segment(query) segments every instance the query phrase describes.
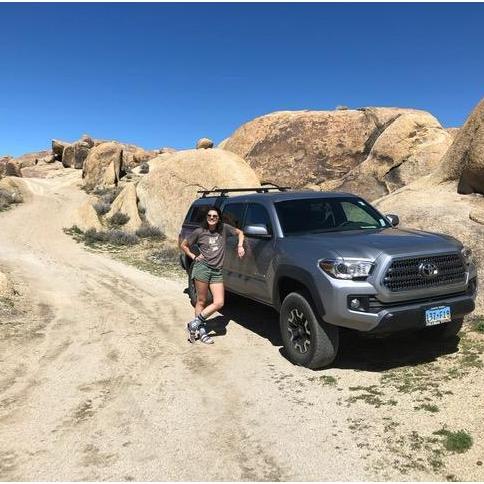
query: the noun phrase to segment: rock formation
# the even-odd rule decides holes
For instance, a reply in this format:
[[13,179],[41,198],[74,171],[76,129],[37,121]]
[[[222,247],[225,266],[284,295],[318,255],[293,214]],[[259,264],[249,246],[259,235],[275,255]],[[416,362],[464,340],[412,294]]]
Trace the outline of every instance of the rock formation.
[[83,202],[74,215],[74,223],[78,228],[84,232],[91,229],[94,229],[98,231],[104,229],[94,208],[93,205],[96,201],[96,197],[90,197]]
[[90,144],[85,141],[77,141],[65,147],[63,153],[62,159],[62,163],[64,167],[69,167],[78,169],[82,169],[85,161],[90,151]]
[[208,149],[213,148],[214,144],[212,140],[208,138],[201,138],[197,141],[196,145],[196,149]]
[[484,194],[484,99],[482,99],[472,112],[464,125],[460,130],[451,146],[443,158],[439,170],[435,173],[434,180],[441,181],[458,180],[458,192],[463,194],[478,193]]
[[[340,179],[367,160],[366,167],[369,178],[376,179],[371,183],[376,196],[383,194],[413,179],[436,164],[450,144],[451,138],[434,117],[424,111],[394,108],[364,108],[357,110],[317,111],[291,111],[277,112],[254,119],[237,129],[231,137],[223,142],[224,149],[232,151],[245,159],[263,181],[274,182],[299,188],[309,185],[318,186],[326,182]],[[388,171],[390,180],[379,183],[376,177],[384,178]],[[422,160],[426,166],[417,167]],[[405,148],[412,151],[405,154]]]
[[187,211],[194,199],[198,198],[197,190],[209,190],[216,186],[221,187],[259,187],[260,183],[256,174],[243,159],[231,152],[215,149],[199,149],[179,151],[172,154],[163,154],[150,162],[150,172],[142,178],[137,187],[139,204],[145,211],[146,218],[149,223],[159,228],[168,238],[176,239]]
[[370,200],[378,198],[406,185],[419,178],[432,172],[438,165],[446,151],[452,143],[452,139],[433,116],[423,111],[410,111],[399,114],[381,133],[373,144],[367,158],[339,180],[333,180],[320,185],[321,190],[334,190],[358,194]]
[[55,139],[53,139],[52,142],[52,152],[55,160],[58,161],[62,162],[63,152],[66,146],[68,146],[70,143],[63,141]]
[[94,147],[90,150],[83,167],[82,176],[86,189],[91,190],[98,186],[110,186],[118,183],[120,176],[120,171],[123,159],[122,158],[123,149],[121,144],[116,142],[107,142]]
[[21,178],[8,176],[1,179],[0,182],[0,189],[5,191],[11,195],[12,199],[18,200],[20,202],[30,198],[31,194],[31,191],[26,181]]

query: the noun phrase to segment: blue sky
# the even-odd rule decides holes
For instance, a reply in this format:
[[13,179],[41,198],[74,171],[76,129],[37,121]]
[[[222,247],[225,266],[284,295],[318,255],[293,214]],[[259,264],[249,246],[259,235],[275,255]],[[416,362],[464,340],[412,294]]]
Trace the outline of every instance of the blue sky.
[[484,50],[482,30],[484,23],[484,4],[101,4],[25,4],[0,4],[0,153],[16,155],[49,147],[52,137],[73,141],[86,132],[93,136],[135,143],[147,148],[170,146],[189,149],[199,137],[207,136],[219,142],[247,120],[275,110],[334,109],[337,105],[414,107],[430,111],[446,126],[460,126],[484,93]]

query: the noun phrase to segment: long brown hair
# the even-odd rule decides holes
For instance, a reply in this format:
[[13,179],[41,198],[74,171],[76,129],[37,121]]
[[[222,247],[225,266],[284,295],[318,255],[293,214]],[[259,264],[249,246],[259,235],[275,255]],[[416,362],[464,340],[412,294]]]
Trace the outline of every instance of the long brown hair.
[[223,231],[223,226],[224,224],[222,218],[222,214],[219,208],[215,206],[210,206],[207,211],[204,218],[201,223],[201,227],[204,229],[209,230],[209,227],[207,219],[208,213],[210,211],[216,211],[219,217],[217,224],[215,228],[215,231],[221,234]]

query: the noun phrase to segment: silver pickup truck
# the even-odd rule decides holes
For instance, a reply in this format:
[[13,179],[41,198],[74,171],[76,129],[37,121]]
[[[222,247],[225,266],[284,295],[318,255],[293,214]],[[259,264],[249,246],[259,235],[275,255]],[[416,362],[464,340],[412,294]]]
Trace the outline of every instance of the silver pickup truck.
[[[211,205],[221,207],[224,221],[244,231],[246,255],[240,260],[236,254],[237,238],[228,237],[223,271],[226,290],[271,306],[279,312],[281,336],[288,356],[294,363],[313,369],[325,367],[332,363],[338,351],[340,326],[364,332],[385,333],[406,330],[420,330],[434,338],[455,337],[461,328],[464,316],[474,310],[478,283],[476,270],[470,251],[452,236],[435,233],[397,228],[399,221],[397,215],[383,215],[360,197],[347,193],[304,191],[289,191],[285,188],[271,188],[239,190],[225,189],[203,193],[189,209],[180,234],[180,240],[187,237],[200,223]],[[191,261],[181,254],[180,260],[188,275],[190,296],[193,303],[196,299],[191,274]],[[227,196],[236,191],[244,194]]]

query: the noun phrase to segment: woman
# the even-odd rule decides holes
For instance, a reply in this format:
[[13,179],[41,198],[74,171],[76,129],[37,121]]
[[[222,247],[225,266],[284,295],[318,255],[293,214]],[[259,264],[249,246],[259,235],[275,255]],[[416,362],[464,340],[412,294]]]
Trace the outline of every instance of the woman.
[[[218,207],[211,207],[208,211],[206,219],[202,223],[201,227],[194,230],[188,238],[183,240],[180,246],[182,251],[195,262],[192,272],[197,294],[197,300],[195,308],[195,319],[187,323],[188,342],[195,343],[197,335],[204,344],[214,344],[213,338],[208,335],[206,328],[206,320],[215,312],[221,309],[224,304],[224,289],[222,271],[227,235],[238,235],[237,253],[240,258],[244,257],[245,251],[243,247],[244,235],[242,231],[222,221],[221,213]],[[200,255],[196,256],[191,252],[190,247],[197,242],[200,249]],[[213,303],[206,306],[207,297],[209,288],[213,296]]]

